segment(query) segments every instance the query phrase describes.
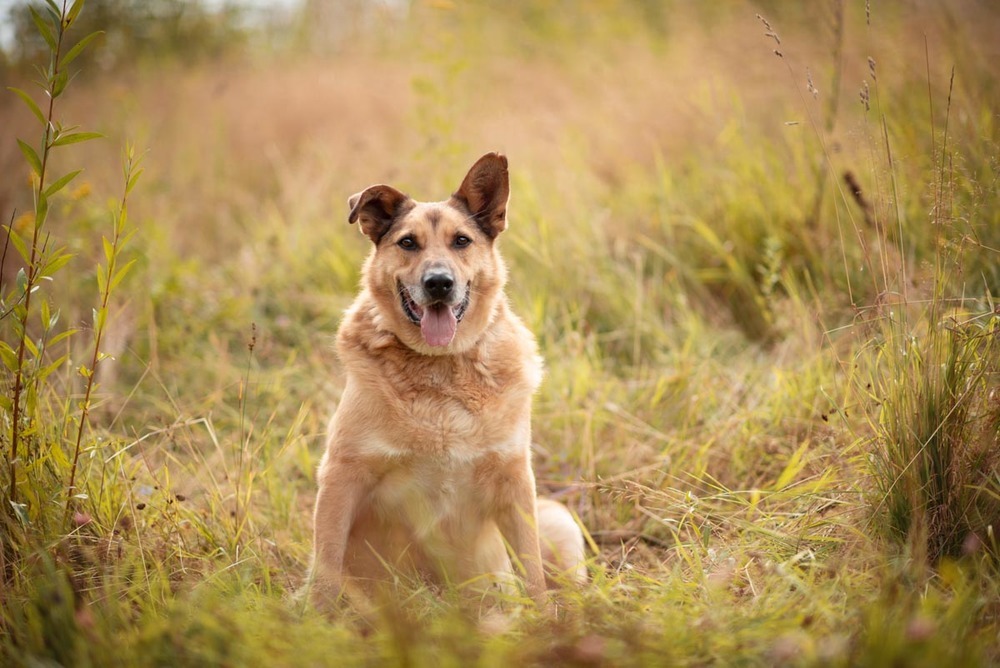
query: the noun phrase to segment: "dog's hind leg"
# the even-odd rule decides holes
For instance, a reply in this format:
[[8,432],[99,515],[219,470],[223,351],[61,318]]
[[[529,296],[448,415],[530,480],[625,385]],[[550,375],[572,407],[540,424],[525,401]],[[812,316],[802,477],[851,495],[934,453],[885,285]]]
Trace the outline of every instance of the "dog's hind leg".
[[546,582],[548,587],[552,588],[566,582],[581,583],[587,580],[587,572],[585,562],[585,548],[584,539],[580,528],[572,515],[564,505],[552,500],[539,498],[537,503],[538,525],[543,561],[546,565]]

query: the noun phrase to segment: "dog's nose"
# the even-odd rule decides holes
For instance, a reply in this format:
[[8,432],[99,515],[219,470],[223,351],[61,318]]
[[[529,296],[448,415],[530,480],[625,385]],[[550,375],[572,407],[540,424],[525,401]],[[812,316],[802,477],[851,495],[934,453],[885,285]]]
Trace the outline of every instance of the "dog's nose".
[[425,290],[432,299],[438,301],[444,301],[450,296],[454,285],[454,279],[450,273],[441,271],[433,271],[425,275],[423,279],[423,286]]

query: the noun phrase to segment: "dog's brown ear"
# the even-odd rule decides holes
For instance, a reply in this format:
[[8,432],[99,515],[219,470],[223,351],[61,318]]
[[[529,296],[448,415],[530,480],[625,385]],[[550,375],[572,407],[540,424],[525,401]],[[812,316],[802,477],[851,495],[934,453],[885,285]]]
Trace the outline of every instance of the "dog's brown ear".
[[349,224],[358,221],[364,234],[377,244],[389,229],[394,221],[405,209],[405,205],[411,201],[408,196],[387,185],[374,185],[350,197],[348,201],[351,210],[348,219]]
[[471,168],[453,197],[467,208],[481,229],[493,240],[506,228],[506,213],[509,191],[508,163],[506,157],[497,153],[488,153],[480,158]]

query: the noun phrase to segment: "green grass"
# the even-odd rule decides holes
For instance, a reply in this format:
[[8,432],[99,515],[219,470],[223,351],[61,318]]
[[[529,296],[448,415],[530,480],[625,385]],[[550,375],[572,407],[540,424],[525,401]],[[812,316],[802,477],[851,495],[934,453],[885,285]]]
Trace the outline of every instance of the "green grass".
[[[689,665],[989,665],[1000,660],[996,523],[1000,522],[1000,361],[997,76],[985,46],[1000,24],[996,10],[973,2],[901,13],[834,3],[812,14],[778,4],[650,5],[606,1],[601,15],[566,3],[516,3],[502,16],[482,3],[414,5],[408,18],[359,20],[350,51],[265,50],[252,35],[225,60],[140,59],[136,68],[98,69],[98,56],[55,102],[55,118],[108,138],[52,149],[52,174],[86,170],[50,200],[41,239],[73,256],[32,294],[23,338],[16,261],[4,258],[0,338],[5,343],[0,472],[0,663],[83,665]],[[471,619],[442,594],[405,586],[373,616],[346,607],[330,620],[298,599],[311,552],[311,510],[325,424],[344,384],[331,344],[341,313],[353,297],[368,242],[346,222],[346,196],[373,182],[390,182],[424,200],[448,195],[473,159],[489,149],[507,152],[512,166],[511,226],[501,239],[513,305],[537,336],[548,368],[533,420],[539,490],[565,501],[587,527],[591,548],[589,585],[560,592],[555,616],[514,600],[502,629]],[[22,238],[32,238],[37,188],[14,137],[38,146],[40,126],[13,93],[0,105],[4,118],[0,212]],[[93,310],[104,302],[97,276],[115,232],[136,231],[112,256],[131,271],[109,296],[95,382],[79,366],[94,367]],[[27,349],[17,461],[10,463],[17,349],[23,339]],[[144,170],[122,213],[121,146],[136,145]],[[21,70],[11,69],[7,82],[43,100]],[[32,357],[38,338],[79,330]],[[845,184],[846,171],[859,183],[868,212]]]

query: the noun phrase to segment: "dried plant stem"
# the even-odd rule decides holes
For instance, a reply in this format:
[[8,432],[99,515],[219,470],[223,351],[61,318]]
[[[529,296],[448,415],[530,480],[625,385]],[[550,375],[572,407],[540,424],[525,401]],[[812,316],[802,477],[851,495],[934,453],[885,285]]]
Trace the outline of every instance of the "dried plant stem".
[[247,346],[248,350],[247,363],[244,378],[241,383],[238,397],[240,413],[239,420],[239,449],[237,455],[238,462],[235,489],[234,534],[234,541],[238,546],[242,529],[242,523],[245,519],[245,513],[241,513],[242,499],[240,494],[245,493],[241,490],[244,471],[244,465],[249,438],[246,428],[247,395],[249,391],[249,381],[254,349],[256,345],[256,324],[251,322],[251,338]]
[[[930,315],[932,322],[936,322],[939,316],[938,307],[942,300],[945,281],[942,275],[944,268],[940,251],[943,226],[944,221],[951,219],[950,212],[946,217],[942,215],[950,200],[948,189],[945,183],[953,183],[951,179],[945,182],[945,167],[947,156],[948,130],[951,110],[955,73],[954,67],[952,67],[949,85],[948,97],[946,102],[943,135],[941,140],[939,173],[936,179],[932,221],[938,223],[933,226],[934,230],[934,247],[939,251],[935,253],[935,298],[932,303]],[[928,94],[931,119],[931,130],[932,160],[936,161],[938,155],[934,133],[933,102],[930,86],[928,57]]]
[[[827,97],[828,103],[825,110],[824,131],[827,136],[831,136],[835,127],[839,108],[840,88],[843,66],[844,19],[843,15],[844,9],[843,2],[837,1],[835,5],[834,28],[835,39],[833,57],[834,63],[830,86],[830,92]],[[818,162],[816,176],[816,189],[812,209],[811,219],[815,225],[820,217],[826,190],[826,184],[831,166],[828,156],[824,155]]]

